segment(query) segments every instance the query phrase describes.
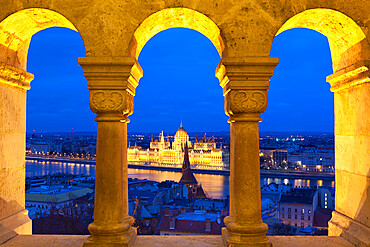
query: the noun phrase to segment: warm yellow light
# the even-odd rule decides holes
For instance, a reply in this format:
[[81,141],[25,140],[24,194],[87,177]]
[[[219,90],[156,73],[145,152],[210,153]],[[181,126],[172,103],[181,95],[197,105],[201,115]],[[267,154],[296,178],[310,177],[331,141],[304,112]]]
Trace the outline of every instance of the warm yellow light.
[[329,9],[312,9],[301,12],[290,19],[278,30],[277,35],[286,30],[294,28],[308,28],[319,32],[326,36],[328,39],[331,51],[334,73],[339,68],[341,55],[348,49],[366,38],[366,37],[362,30],[352,19],[340,12]]
[[140,53],[146,43],[155,35],[160,32],[170,28],[187,28],[195,30],[203,34],[213,43],[221,57],[225,47],[220,34],[220,30],[214,22],[206,16],[196,11],[185,8],[168,8],[155,13],[144,20],[137,29],[131,42],[131,47],[130,51],[132,56],[138,59]]
[[31,39],[34,34],[44,29],[52,27],[65,27],[77,31],[77,30],[71,22],[59,13],[50,10],[37,8],[31,8],[29,9],[21,10],[9,16],[0,23],[0,45],[5,47],[9,50],[0,55],[0,62],[4,62],[20,69],[26,70],[26,63],[29,44]]

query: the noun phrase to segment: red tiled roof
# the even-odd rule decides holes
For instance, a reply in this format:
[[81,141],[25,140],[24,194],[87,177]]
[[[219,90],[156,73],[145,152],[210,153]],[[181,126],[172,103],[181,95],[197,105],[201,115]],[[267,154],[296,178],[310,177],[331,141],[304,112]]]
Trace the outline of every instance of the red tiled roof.
[[162,220],[158,228],[159,231],[174,232],[182,233],[203,234],[208,234],[219,235],[221,234],[221,230],[225,225],[223,222],[223,217],[221,217],[219,225],[216,221],[211,221],[211,231],[205,231],[206,227],[206,221],[188,220],[182,220],[176,219],[175,225],[175,229],[170,229],[170,218],[172,217],[164,215]]

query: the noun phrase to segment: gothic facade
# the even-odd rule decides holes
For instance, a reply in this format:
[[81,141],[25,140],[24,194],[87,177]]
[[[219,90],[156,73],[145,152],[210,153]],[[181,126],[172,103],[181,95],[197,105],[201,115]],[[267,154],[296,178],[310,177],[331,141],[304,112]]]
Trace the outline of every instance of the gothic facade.
[[181,122],[180,128],[179,128],[174,136],[174,140],[172,143],[172,148],[170,141],[164,137],[163,132],[160,135],[158,140],[152,141],[150,143],[150,148],[145,150],[135,144],[135,146],[129,146],[127,152],[128,162],[133,164],[138,163],[144,163],[156,165],[169,164],[180,167],[184,159],[184,148],[187,143],[189,150],[189,157],[190,163],[198,168],[205,169],[223,169],[222,152],[222,145],[220,149],[216,149],[216,144],[213,139],[208,141],[205,135],[203,140],[196,139],[194,143],[191,142],[188,135]]

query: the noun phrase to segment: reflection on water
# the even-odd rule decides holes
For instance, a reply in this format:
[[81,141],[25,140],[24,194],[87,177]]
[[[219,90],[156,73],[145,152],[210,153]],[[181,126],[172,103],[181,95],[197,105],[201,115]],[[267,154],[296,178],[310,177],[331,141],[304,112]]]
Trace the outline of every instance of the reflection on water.
[[[89,176],[95,176],[95,166],[88,164],[67,163],[61,162],[46,162],[30,161],[26,160],[26,177],[35,176],[43,176],[48,174],[65,173],[76,174],[74,175],[82,174]],[[229,181],[229,176],[201,174],[195,174],[196,178],[210,197],[217,198],[225,198],[229,193],[230,184]],[[128,169],[129,177],[134,178],[145,179],[157,181],[163,181],[168,180],[179,181],[182,173],[178,172],[160,171],[136,169]],[[295,179],[279,178],[260,178],[261,185],[269,184],[273,182],[277,184],[291,184],[295,187],[326,186],[334,187],[334,181],[318,180]]]
[[83,174],[87,176],[95,176],[95,166],[88,164],[69,163],[61,162],[42,162],[31,160],[26,160],[26,177],[37,176],[42,176],[50,174],[62,173],[67,174],[73,174],[77,175],[79,174]]

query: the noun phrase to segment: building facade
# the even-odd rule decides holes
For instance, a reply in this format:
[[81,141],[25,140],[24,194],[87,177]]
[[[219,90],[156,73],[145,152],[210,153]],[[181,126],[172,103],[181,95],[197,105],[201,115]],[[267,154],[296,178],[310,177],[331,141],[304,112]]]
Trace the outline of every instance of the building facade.
[[279,204],[279,219],[281,219],[284,224],[301,227],[303,228],[313,226],[314,218],[314,213],[317,207],[318,203],[318,194],[315,190],[311,189],[294,189],[289,192],[284,193],[281,197]]
[[135,144],[135,146],[128,146],[127,157],[129,163],[142,163],[140,162],[159,164],[168,164],[181,166],[184,159],[184,149],[186,142],[189,148],[189,159],[191,164],[200,168],[219,169],[223,169],[222,153],[223,155],[222,147],[217,150],[215,140],[207,140],[206,135],[205,135],[203,140],[196,139],[194,143],[189,140],[189,136],[183,127],[181,121],[181,124],[175,135],[171,146],[169,139],[164,137],[163,132],[160,134],[159,139],[150,142],[150,148],[144,150]]
[[292,152],[287,154],[287,161],[293,164],[299,165],[301,170],[305,171],[326,172],[335,172],[335,154],[334,150],[329,148],[328,149],[319,148],[315,149],[309,149]]

